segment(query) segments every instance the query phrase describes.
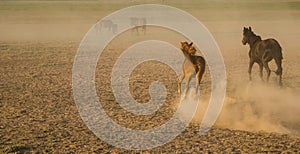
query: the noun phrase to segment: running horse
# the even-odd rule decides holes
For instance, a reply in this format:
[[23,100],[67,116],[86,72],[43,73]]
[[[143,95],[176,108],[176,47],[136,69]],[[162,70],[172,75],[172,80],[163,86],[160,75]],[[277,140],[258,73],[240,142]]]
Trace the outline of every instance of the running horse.
[[187,93],[189,85],[190,80],[193,75],[197,76],[196,77],[196,95],[198,92],[199,86],[202,79],[203,75],[205,71],[205,67],[206,63],[205,59],[201,56],[199,56],[195,55],[196,51],[196,49],[192,46],[193,42],[190,43],[190,44],[186,42],[181,42],[181,49],[185,57],[185,59],[182,68],[182,72],[178,80],[178,92],[181,96],[181,83],[184,78],[185,78],[186,82],[185,87],[183,94],[183,99],[184,99]]
[[249,28],[244,27],[243,31],[243,35],[242,44],[244,45],[249,44],[250,48],[249,53],[249,58],[250,58],[248,71],[250,82],[252,79],[251,74],[252,68],[254,63],[257,63],[259,65],[260,73],[260,77],[263,82],[263,68],[265,68],[267,72],[267,83],[269,80],[271,71],[268,64],[270,61],[274,59],[277,66],[277,70],[275,71],[274,71],[279,78],[279,79],[278,83],[281,88],[282,84],[282,60],[283,58],[282,53],[282,49],[278,42],[275,39],[271,38],[263,40],[262,40],[260,36],[255,34],[252,30],[250,26]]

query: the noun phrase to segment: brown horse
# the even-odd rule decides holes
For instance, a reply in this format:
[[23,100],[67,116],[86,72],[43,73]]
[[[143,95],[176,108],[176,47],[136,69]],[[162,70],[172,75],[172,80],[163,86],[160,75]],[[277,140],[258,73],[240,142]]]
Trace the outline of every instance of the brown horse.
[[139,30],[137,29],[141,28],[143,31],[145,35],[146,33],[146,26],[147,22],[146,18],[142,18],[132,17],[130,19],[130,25],[134,27],[132,29],[132,33],[133,33],[135,29],[138,35],[139,35]]
[[116,34],[118,30],[118,25],[112,22],[114,21],[110,20],[102,20],[96,25],[98,30],[98,31],[102,31],[103,28],[106,28],[108,31],[112,31],[113,34]]
[[248,43],[250,47],[249,56],[250,59],[248,71],[249,75],[249,79],[252,80],[251,73],[254,62],[258,64],[260,69],[260,77],[262,81],[263,79],[263,66],[266,70],[267,72],[267,81],[269,81],[269,79],[271,71],[269,67],[268,62],[269,62],[274,59],[277,66],[277,70],[275,72],[279,78],[279,86],[282,86],[282,60],[283,58],[282,53],[282,49],[278,42],[274,39],[271,38],[269,39],[262,40],[260,36],[256,35],[252,30],[250,26],[249,28],[244,27],[243,34],[243,38],[242,42],[244,46]]
[[185,57],[186,57],[183,64],[182,68],[182,72],[178,80],[178,93],[181,94],[181,83],[184,78],[186,79],[186,83],[185,88],[183,93],[183,97],[184,99],[187,93],[190,80],[193,75],[196,74],[196,95],[198,92],[199,85],[202,79],[203,75],[205,71],[205,66],[206,62],[204,58],[201,56],[199,56],[195,55],[196,51],[196,50],[192,45],[193,43],[188,44],[187,42],[181,42],[182,49],[181,47],[181,49]]

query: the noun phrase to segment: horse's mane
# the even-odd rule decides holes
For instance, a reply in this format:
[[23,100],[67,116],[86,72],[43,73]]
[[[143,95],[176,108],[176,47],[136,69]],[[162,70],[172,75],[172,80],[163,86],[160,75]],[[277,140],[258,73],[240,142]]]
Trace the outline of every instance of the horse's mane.
[[181,50],[186,58],[189,58],[189,54],[187,53],[186,49],[181,48]]
[[263,40],[261,38],[261,36],[257,35],[253,32],[251,30],[250,42],[248,43],[252,44],[256,43],[255,42]]

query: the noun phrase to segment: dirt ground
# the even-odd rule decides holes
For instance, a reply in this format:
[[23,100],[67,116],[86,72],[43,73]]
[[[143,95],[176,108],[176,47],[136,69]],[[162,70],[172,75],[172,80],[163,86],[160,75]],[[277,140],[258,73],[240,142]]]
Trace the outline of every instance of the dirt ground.
[[[186,130],[169,143],[152,149],[141,151],[132,151],[115,147],[99,139],[86,125],[81,118],[74,101],[72,85],[72,71],[74,59],[81,40],[90,27],[103,17],[121,8],[136,4],[142,4],[142,1],[123,1],[113,2],[103,1],[0,1],[0,12],[0,119],[0,153],[212,153],[300,153],[300,124],[299,109],[300,76],[298,59],[300,58],[298,41],[300,20],[300,3],[296,1],[229,1],[225,2],[205,1],[170,1],[150,0],[146,3],[154,3],[165,4],[177,7],[190,13],[200,20],[210,30],[221,50],[225,62],[227,77],[227,93],[222,111],[215,125],[205,135],[198,135],[201,120],[206,110],[211,90],[211,82],[209,68],[205,74],[201,86],[201,98],[197,114]],[[116,101],[112,92],[110,77],[112,69],[119,55],[129,46],[140,41],[151,39],[157,39],[166,41],[179,48],[179,42],[186,39],[172,31],[155,27],[148,27],[146,36],[133,34],[129,31],[122,34],[110,43],[99,58],[96,71],[95,82],[97,94],[107,114],[119,124],[129,128],[143,130],[162,125],[172,117],[178,107],[179,99],[177,92],[177,77],[175,72],[167,65],[154,61],[145,62],[137,66],[133,71],[130,77],[129,85],[132,96],[138,103],[144,103],[150,101],[149,86],[153,81],[162,81],[168,90],[165,102],[157,112],[146,116],[138,116],[121,108]],[[272,72],[270,83],[260,82],[258,75],[258,66],[253,66],[253,75],[254,81],[249,82],[247,72],[249,47],[241,45],[243,26],[252,26],[255,32],[264,38],[273,37],[279,41],[283,49],[283,88],[279,89],[276,85],[276,77]],[[270,69],[276,69],[273,61]]]

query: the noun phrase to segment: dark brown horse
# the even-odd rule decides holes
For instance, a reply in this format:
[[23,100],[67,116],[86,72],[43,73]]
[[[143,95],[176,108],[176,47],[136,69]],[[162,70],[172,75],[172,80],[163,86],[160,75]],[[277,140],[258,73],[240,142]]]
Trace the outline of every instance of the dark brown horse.
[[181,42],[181,49],[185,57],[186,57],[183,64],[182,71],[182,72],[178,80],[178,93],[181,94],[181,83],[184,78],[186,79],[186,83],[185,88],[183,93],[183,97],[184,99],[188,90],[189,83],[191,78],[195,73],[196,77],[196,95],[198,92],[199,85],[202,79],[203,75],[205,71],[205,63],[206,65],[205,59],[201,56],[199,56],[195,55],[196,51],[196,50],[192,45],[193,43],[188,44],[187,42]]
[[106,28],[108,31],[112,31],[113,34],[116,34],[118,30],[118,25],[112,22],[114,21],[110,20],[102,20],[96,25],[98,30],[98,31],[102,31],[103,28]]
[[282,60],[283,58],[282,53],[282,49],[278,42],[274,39],[271,38],[269,39],[262,40],[260,36],[256,35],[252,30],[250,26],[249,28],[244,27],[243,34],[243,38],[242,42],[244,46],[248,43],[250,47],[249,56],[250,59],[248,72],[249,74],[249,79],[252,80],[251,73],[254,62],[258,64],[260,69],[260,77],[262,81],[263,79],[263,68],[265,68],[267,72],[267,81],[269,81],[269,79],[271,71],[268,64],[270,61],[274,59],[277,66],[277,70],[274,72],[279,76],[279,80],[278,82],[281,87],[282,85]]

